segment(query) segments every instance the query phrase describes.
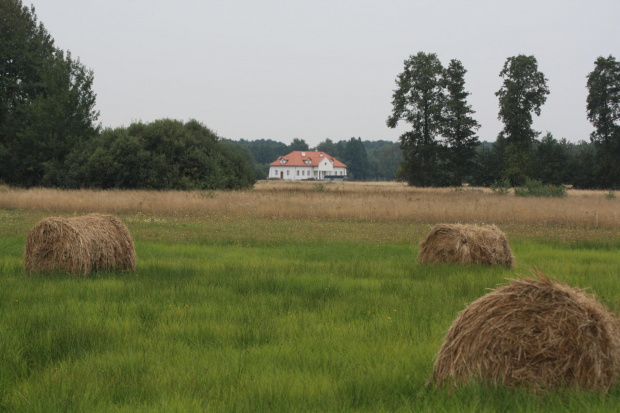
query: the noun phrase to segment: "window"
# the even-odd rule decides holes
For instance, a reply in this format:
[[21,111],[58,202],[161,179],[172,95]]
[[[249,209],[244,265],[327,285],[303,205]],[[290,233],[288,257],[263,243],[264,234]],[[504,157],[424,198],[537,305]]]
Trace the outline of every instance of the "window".
[[305,176],[305,171],[302,171],[302,176]]
[[274,175],[278,176],[276,175],[278,175],[278,170],[274,170]]
[[299,170],[296,171],[297,176],[299,176]]
[[290,174],[290,170],[287,170],[286,173],[288,177]]

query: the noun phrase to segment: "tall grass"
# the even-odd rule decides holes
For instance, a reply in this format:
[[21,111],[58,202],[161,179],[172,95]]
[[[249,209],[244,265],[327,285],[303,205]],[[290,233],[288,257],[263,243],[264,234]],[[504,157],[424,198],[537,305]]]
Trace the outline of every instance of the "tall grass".
[[[463,307],[516,272],[490,267],[420,266],[415,259],[418,245],[429,225],[367,220],[268,219],[252,217],[210,218],[128,214],[125,220],[136,241],[138,268],[135,273],[95,274],[89,279],[75,279],[63,274],[26,275],[23,270],[23,244],[29,226],[39,218],[41,211],[4,210],[0,216],[0,410],[13,411],[515,411],[610,410],[620,402],[620,389],[616,385],[608,396],[560,390],[540,395],[473,385],[452,391],[424,386],[446,330]],[[526,275],[533,266],[567,283],[591,288],[614,312],[620,309],[618,250],[620,238],[600,229],[576,232],[585,238],[576,241],[569,229],[546,227],[546,236],[539,236],[534,228],[522,234],[515,225],[511,242],[517,258],[516,273]]]
[[[563,282],[591,289],[612,311],[620,312],[619,262],[620,236],[616,222],[615,201],[598,192],[571,194],[565,199],[525,199],[512,196],[499,197],[488,191],[421,190],[397,185],[325,184],[319,191],[315,183],[289,184],[260,183],[255,190],[229,193],[12,190],[0,193],[0,411],[397,411],[612,411],[620,401],[620,386],[614,386],[608,395],[561,390],[537,394],[473,384],[453,390],[425,386],[444,334],[463,307],[512,276],[525,275],[534,267]],[[61,273],[26,276],[23,269],[23,249],[27,232],[38,220],[51,214],[70,215],[83,212],[116,212],[128,226],[136,244],[138,261],[136,273],[99,273],[80,280]],[[516,270],[478,266],[462,267],[448,265],[420,266],[415,257],[419,244],[433,223],[448,220],[498,223],[508,236],[516,257]],[[578,211],[597,214],[600,220],[584,219]],[[497,216],[501,223],[486,219]]]
[[67,213],[102,212],[121,214],[170,215],[202,217],[250,217],[270,219],[317,219],[326,220],[343,219],[425,223],[440,222],[553,225],[585,228],[617,228],[620,224],[620,210],[615,200],[610,201],[604,191],[581,191],[569,190],[567,198],[527,198],[511,196],[496,196],[490,189],[474,189],[464,190],[415,188],[396,183],[322,183],[319,191],[316,182],[264,182],[258,183],[253,190],[228,192],[220,191],[193,191],[189,192],[169,191],[97,191],[93,190],[63,191],[48,189],[34,189],[28,190],[10,189],[0,192],[0,208],[15,209],[31,209]]

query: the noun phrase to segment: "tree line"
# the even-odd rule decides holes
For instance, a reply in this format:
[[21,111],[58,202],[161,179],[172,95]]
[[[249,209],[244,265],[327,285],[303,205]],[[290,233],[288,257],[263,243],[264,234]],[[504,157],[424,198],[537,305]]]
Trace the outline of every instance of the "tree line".
[[92,89],[94,73],[69,53],[57,48],[43,24],[37,21],[34,7],[25,7],[20,0],[0,0],[0,182],[22,187],[185,189],[234,189],[251,187],[256,180],[268,177],[269,163],[291,151],[316,149],[336,157],[347,165],[350,180],[401,180],[417,186],[458,186],[464,183],[487,186],[499,181],[520,186],[526,179],[536,179],[546,183],[569,184],[582,188],[620,188],[620,65],[613,56],[596,58],[593,71],[587,75],[586,115],[594,127],[589,142],[570,143],[563,139],[557,140],[549,131],[543,136],[532,128],[533,115],[539,115],[550,91],[534,56],[521,55],[508,58],[499,74],[504,83],[496,93],[499,106],[498,117],[505,125],[493,143],[480,142],[476,132],[480,126],[469,103],[464,77],[467,71],[459,60],[453,58],[445,68],[436,54],[420,52],[405,59],[403,72],[398,74],[392,100],[393,110],[385,123],[392,129],[403,121],[412,128],[400,136],[398,143],[382,140],[372,141],[354,137],[337,141],[327,139],[312,148],[302,139],[293,139],[289,145],[269,139],[233,141],[221,138],[196,120],[184,122],[164,118],[147,124],[136,122],[127,127],[103,128],[98,122],[99,114],[95,109],[96,96]]
[[243,139],[231,143],[239,145],[247,150],[251,156],[250,160],[254,165],[257,179],[267,179],[269,171],[269,165],[279,157],[293,151],[303,151],[314,150],[321,151],[338,159],[347,165],[348,179],[353,180],[374,180],[378,181],[395,180],[402,161],[402,152],[398,143],[383,140],[371,141],[353,137],[348,140],[340,140],[336,142],[328,138],[312,148],[304,139],[294,138],[290,145],[270,139],[262,139],[251,141]]
[[589,143],[581,141],[577,144],[570,144],[564,139],[557,141],[549,131],[539,140],[540,132],[532,129],[533,115],[539,115],[550,92],[544,74],[540,71],[535,56],[518,55],[508,58],[499,74],[503,81],[502,87],[496,92],[499,103],[498,117],[505,125],[493,144],[480,145],[476,132],[480,125],[473,117],[474,112],[467,101],[464,78],[466,71],[460,61],[453,59],[445,69],[436,54],[420,52],[404,61],[404,71],[397,76],[392,102],[393,110],[386,122],[388,127],[395,128],[400,121],[409,124],[412,128],[399,137],[404,160],[399,176],[413,185],[424,186],[462,185],[465,181],[476,185],[489,185],[500,180],[516,186],[530,179],[536,179],[546,183],[569,184],[584,188],[620,188],[620,64],[613,56],[596,58],[594,70],[587,75],[588,96],[586,103],[586,115],[594,127]]
[[163,119],[148,124],[134,123],[128,127],[102,129],[97,122],[99,114],[95,109],[96,96],[92,89],[94,74],[79,61],[55,46],[54,41],[42,23],[38,22],[34,7],[24,7],[20,0],[0,0],[0,182],[23,187],[46,186],[65,188],[230,189],[251,187],[255,181],[255,171],[236,147],[221,139],[205,126],[194,120],[187,122]]

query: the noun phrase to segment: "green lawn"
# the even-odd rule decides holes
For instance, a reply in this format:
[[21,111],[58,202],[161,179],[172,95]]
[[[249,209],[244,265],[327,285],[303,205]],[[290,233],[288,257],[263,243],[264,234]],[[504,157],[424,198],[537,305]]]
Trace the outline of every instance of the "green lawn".
[[445,333],[459,311],[494,286],[536,267],[559,281],[591,289],[611,310],[620,311],[620,234],[614,237],[580,236],[578,240],[566,239],[565,230],[550,230],[544,238],[513,231],[509,236],[518,263],[515,270],[488,267],[420,266],[415,258],[421,237],[428,231],[429,225],[342,221],[324,222],[249,220],[166,219],[123,217],[135,239],[139,266],[135,273],[96,274],[87,279],[58,274],[26,275],[23,270],[23,248],[28,229],[41,217],[35,213],[4,210],[0,216],[0,411],[223,411],[387,411],[614,411],[620,403],[620,386],[614,386],[608,395],[563,390],[539,394],[474,385],[452,390],[425,386]]

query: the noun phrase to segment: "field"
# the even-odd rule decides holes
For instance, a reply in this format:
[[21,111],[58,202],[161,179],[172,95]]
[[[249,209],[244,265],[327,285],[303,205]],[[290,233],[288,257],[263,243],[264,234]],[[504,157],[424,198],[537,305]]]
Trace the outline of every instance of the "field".
[[[544,199],[498,196],[483,188],[417,189],[394,183],[259,182],[253,190],[236,192],[60,191],[44,189],[20,190],[0,186],[0,411],[223,411],[388,411],[615,411],[620,403],[620,385],[603,394],[564,389],[533,393],[472,384],[454,389],[426,386],[436,354],[451,323],[466,305],[508,279],[527,275],[536,268],[557,280],[587,289],[616,314],[620,311],[620,202],[603,192],[570,190],[566,199]],[[88,212],[114,213],[126,223],[136,243],[138,265],[136,273],[100,273],[77,279],[61,273],[27,275],[23,268],[24,243],[29,230],[43,217],[76,215]],[[516,258],[515,270],[482,266],[420,265],[415,258],[419,244],[433,224],[440,222],[495,223],[507,234]]]

